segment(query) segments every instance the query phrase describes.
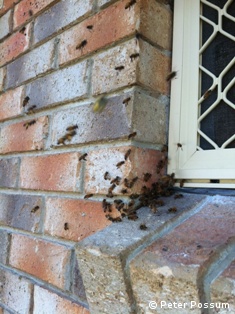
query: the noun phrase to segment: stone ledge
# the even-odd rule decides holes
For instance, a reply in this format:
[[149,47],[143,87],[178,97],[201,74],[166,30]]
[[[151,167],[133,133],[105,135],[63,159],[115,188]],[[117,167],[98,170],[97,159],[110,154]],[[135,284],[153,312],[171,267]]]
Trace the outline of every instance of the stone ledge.
[[[135,261],[137,254],[157,239],[171,233],[174,228],[184,223],[184,221],[195,215],[208,203],[210,199],[204,195],[200,195],[184,194],[183,198],[175,200],[174,196],[167,198],[162,198],[165,202],[164,206],[160,207],[157,213],[153,214],[150,209],[146,207],[139,210],[138,213],[139,219],[136,221],[131,221],[125,220],[121,223],[114,223],[110,226],[78,243],[76,250],[79,266],[82,276],[91,313],[137,313],[136,306],[139,300],[136,290],[138,282],[134,282],[132,277],[133,269],[133,261],[131,264],[131,274],[129,270],[129,264],[131,260]],[[177,207],[177,213],[168,213],[168,209],[175,206]],[[140,224],[146,224],[147,230],[140,230]],[[141,270],[145,273],[148,260]]]
[[[210,313],[235,313],[235,269],[233,260],[235,259],[235,213],[234,209],[235,199],[232,197],[217,196],[209,197],[210,201],[204,204],[201,210],[164,236],[156,241],[142,252],[139,256],[132,260],[130,267],[130,271],[131,283],[137,305],[137,313],[159,313],[186,314],[190,313],[197,314],[201,313],[205,314]],[[151,310],[148,305],[150,301],[156,302],[157,308]],[[211,307],[214,303],[214,309],[205,308],[199,309],[200,304],[207,304]],[[223,302],[229,303],[229,309],[222,308],[218,308],[215,303],[222,307]],[[183,305],[180,309],[179,304]],[[161,302],[165,303],[161,306]],[[174,308],[174,301],[176,304]],[[220,274],[219,278],[216,277]]]

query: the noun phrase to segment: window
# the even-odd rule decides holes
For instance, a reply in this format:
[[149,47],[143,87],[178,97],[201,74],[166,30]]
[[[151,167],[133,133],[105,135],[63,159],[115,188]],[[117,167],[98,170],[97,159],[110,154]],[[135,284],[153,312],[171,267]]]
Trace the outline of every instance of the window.
[[174,15],[174,33],[172,71],[176,71],[176,75],[171,82],[171,98],[169,144],[169,161],[168,173],[174,172],[177,179],[185,179],[188,186],[235,188],[235,0],[175,0]]

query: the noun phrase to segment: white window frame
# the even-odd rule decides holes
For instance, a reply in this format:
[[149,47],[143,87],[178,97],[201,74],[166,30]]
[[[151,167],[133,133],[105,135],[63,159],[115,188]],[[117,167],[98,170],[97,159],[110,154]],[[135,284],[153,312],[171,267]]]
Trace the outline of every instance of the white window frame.
[[[198,98],[199,70],[198,72],[199,58],[199,51],[200,27],[199,23],[200,5],[200,0],[175,0],[174,11],[173,51],[172,66],[172,71],[176,71],[176,77],[172,79],[171,84],[170,126],[169,133],[169,158],[168,173],[175,173],[176,179],[186,179],[185,186],[194,187],[235,188],[235,149],[226,149],[226,161],[225,159],[224,150],[216,150],[216,159],[213,150],[197,150],[197,135],[192,138],[192,134],[197,134]],[[211,180],[219,179],[221,183],[211,183]],[[180,143],[182,147],[176,145]]]

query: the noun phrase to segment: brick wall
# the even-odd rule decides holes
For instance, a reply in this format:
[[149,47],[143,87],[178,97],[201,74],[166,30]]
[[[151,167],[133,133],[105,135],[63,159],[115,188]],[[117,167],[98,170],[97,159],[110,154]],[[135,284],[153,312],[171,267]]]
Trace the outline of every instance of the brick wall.
[[[112,177],[133,178],[153,171],[162,156],[161,149],[167,138],[169,95],[169,84],[164,80],[170,69],[172,13],[167,1],[143,0],[131,1],[85,0],[2,0],[0,4],[0,191],[0,279],[1,283],[0,298],[0,307],[10,313],[88,313],[86,297],[75,254],[75,247],[77,242],[110,225],[102,208],[102,200],[107,193],[109,182],[103,178],[107,170]],[[108,101],[102,113],[93,112],[93,105],[100,95],[105,95]],[[60,143],[59,139],[68,133],[65,128],[75,125],[76,134]],[[123,181],[112,193],[123,197]],[[120,168],[116,167],[130,148],[131,154]],[[140,191],[141,185],[137,182],[133,189],[129,189],[127,194]],[[158,177],[154,172],[149,184]],[[83,199],[86,194],[94,194],[88,199]],[[128,135],[135,132],[136,136],[131,139]],[[86,160],[79,159],[86,152]]]

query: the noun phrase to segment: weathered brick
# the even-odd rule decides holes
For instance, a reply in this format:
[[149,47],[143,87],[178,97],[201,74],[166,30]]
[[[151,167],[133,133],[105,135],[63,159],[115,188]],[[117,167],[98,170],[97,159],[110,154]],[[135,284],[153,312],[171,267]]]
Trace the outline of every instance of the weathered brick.
[[[92,17],[75,26],[61,35],[59,58],[60,58],[60,64],[62,64],[79,57],[90,52],[95,51],[124,37],[134,34],[139,16],[135,14],[136,10],[125,10],[125,1],[119,1],[118,3],[111,6]],[[81,49],[76,48],[84,39],[88,43]],[[93,26],[92,30],[87,29],[88,24]]]
[[35,286],[34,291],[34,314],[44,314],[48,313],[65,314],[63,313],[70,314],[87,314],[91,313],[88,310],[81,306],[63,298],[54,293],[51,292],[47,290],[37,286]]
[[82,106],[78,104],[78,106],[71,109],[61,111],[54,114],[52,122],[52,141],[53,145],[57,145],[57,141],[65,134],[66,127],[77,124],[79,129],[75,130],[77,134],[72,138],[71,142],[65,144],[84,143],[95,141],[114,139],[121,138],[125,136],[127,137],[131,130],[131,125],[132,105],[129,103],[127,107],[122,101],[131,95],[129,94],[123,94],[125,95],[109,98],[105,110],[100,114],[94,113],[92,108],[94,104],[87,104]]
[[0,3],[0,16],[4,14],[9,8],[13,7],[14,4],[20,1],[21,0],[1,0]]
[[[92,78],[92,86],[93,94],[99,94],[114,90],[121,87],[128,86],[132,85],[137,83],[136,70],[137,62],[139,62],[139,58],[135,58],[132,62],[130,56],[134,53],[139,53],[139,47],[138,43],[136,39],[132,39],[118,46],[119,47],[112,48],[94,57],[93,73]],[[114,69],[118,67],[124,67],[122,70]]]
[[168,124],[168,111],[169,99],[167,96],[159,95],[161,96],[151,95],[151,93],[146,93],[141,90],[137,90],[134,94],[133,101],[134,102],[132,112],[132,126],[133,130],[137,131],[137,136],[134,138],[142,142],[161,144],[165,144],[167,139],[166,138],[167,135],[166,132]]
[[0,270],[1,284],[0,294],[0,298],[1,302],[5,304],[7,306],[12,310],[18,313],[29,313],[31,293],[32,286],[31,285],[28,281],[20,277],[9,272],[5,272],[2,270]]
[[20,3],[15,6],[14,17],[14,28],[17,27],[32,18],[32,16],[38,13],[42,10],[46,8],[46,7],[56,1],[54,0],[39,0],[41,1],[36,0],[32,0],[30,1],[26,0],[22,0]]
[[165,95],[169,94],[169,85],[165,78],[170,71],[171,65],[171,58],[167,56],[159,50],[148,43],[139,39],[140,49],[140,61],[137,67],[137,80],[140,84],[148,87],[160,93]]
[[[207,270],[212,260],[216,263],[216,251],[219,252],[221,246],[225,244],[230,237],[234,235],[235,212],[234,211],[234,201],[233,197],[214,196],[208,200],[200,209],[200,211],[182,223],[172,231],[167,234],[156,241],[142,252],[130,263],[130,269],[132,285],[135,296],[140,312],[147,310],[149,300],[155,300],[158,304],[162,301],[187,303],[189,305],[184,309],[174,310],[174,313],[202,313],[199,308],[188,309],[191,301],[200,302],[198,293],[199,285],[199,281],[203,280],[203,271]],[[219,271],[222,262],[218,262],[213,266]],[[161,311],[167,313],[167,307]],[[224,250],[224,259],[226,256],[226,250]],[[210,279],[215,279],[210,274]],[[183,204],[185,203],[182,198]]]
[[[87,200],[62,199],[58,198],[48,198],[46,204],[46,213],[44,231],[52,236],[56,236],[65,238],[69,240],[79,241],[88,236],[104,228],[111,223],[106,219],[103,211],[101,202],[95,202]],[[51,223],[53,220],[53,224]]]
[[[131,179],[138,176],[138,180],[130,191],[135,192],[139,192],[143,184],[143,174],[147,172],[151,173],[152,175],[151,179],[145,185],[151,185],[157,179],[156,170],[156,166],[161,157],[161,152],[154,150],[128,146],[127,146],[125,147],[119,147],[94,150],[88,154],[86,163],[85,180],[85,189],[86,193],[92,193],[107,194],[110,186],[110,181],[104,179],[104,174],[107,170],[113,179],[117,176],[122,178],[121,184],[113,190],[113,194],[122,194],[120,189],[125,188],[123,182],[124,178]],[[117,163],[124,160],[124,155],[128,149],[131,149],[131,153],[124,165],[119,168],[115,167]]]
[[7,13],[3,15],[0,19],[0,39],[1,39],[6,36],[10,33],[11,17],[11,11],[8,11]]
[[66,153],[62,154],[58,154],[42,156],[34,157],[23,157],[22,159],[20,171],[20,184],[21,188],[28,189],[32,189],[62,191],[76,191],[76,181],[80,171],[81,164],[82,163],[78,162],[79,154],[75,153]]
[[1,43],[0,44],[0,66],[1,66],[14,59],[28,48],[29,44],[29,34],[30,24],[25,27],[25,31],[23,32],[18,31]]
[[73,268],[72,285],[71,290],[72,288],[72,293],[78,297],[79,297],[79,301],[80,300],[83,302],[87,302],[86,294],[82,278],[81,273],[79,269],[78,262],[76,258],[75,259],[75,260]]
[[[6,75],[6,69],[7,68],[4,67],[0,68],[0,92],[3,90],[5,77]],[[1,95],[0,98],[1,100]]]
[[73,1],[71,0],[62,0],[45,12],[37,17],[35,21],[34,30],[34,42],[36,43],[42,40],[56,32],[57,32],[76,20],[83,18],[91,12],[93,5],[93,1],[91,0],[86,1],[80,0]]
[[60,288],[65,288],[66,272],[70,258],[70,251],[65,247],[61,245],[50,243],[42,240],[31,238],[21,235],[17,234],[13,234],[12,238],[9,261],[9,264],[14,267],[24,271],[43,280]]
[[[0,152],[2,153],[17,152],[21,151],[42,150],[45,144],[45,139],[48,133],[48,117],[40,117],[37,119],[33,119],[18,123],[5,126],[5,127],[1,128],[1,133]],[[35,120],[36,122],[32,125],[27,128],[27,124]]]
[[14,117],[21,114],[22,106],[21,108],[22,96],[22,87],[19,87],[13,90],[10,90],[0,95],[0,108],[1,106],[0,115],[0,120],[4,120],[8,118]]
[[[9,240],[10,236],[8,235],[10,234],[3,230],[0,230],[0,246],[1,250],[0,257],[0,263],[6,264],[7,259],[8,255],[8,250],[10,241]],[[1,206],[2,208],[2,203]]]
[[162,47],[162,48],[170,50],[172,41],[172,12],[170,11],[164,6],[160,4],[155,0],[140,0],[140,21],[139,32],[156,44]]
[[70,100],[80,98],[86,96],[88,91],[88,71],[89,63],[85,61],[69,67],[62,70],[59,70],[36,80],[26,86],[26,93],[30,98],[31,103],[37,106],[37,108],[40,108]]
[[[17,228],[33,232],[38,232],[39,228],[40,216],[42,208],[42,201],[40,197],[35,196],[31,196],[12,194],[0,194],[0,202],[1,206],[0,219],[0,223],[6,225]],[[36,207],[40,207],[37,209]]]
[[19,162],[18,158],[11,158],[7,159],[0,159],[0,187],[6,187],[10,188],[11,187],[16,187],[19,169]]
[[51,40],[43,45],[31,51],[14,61],[7,65],[7,73],[6,88],[14,87],[29,79],[36,77],[40,74],[44,73],[53,68],[54,63],[53,62],[54,55],[53,55],[55,40]]

